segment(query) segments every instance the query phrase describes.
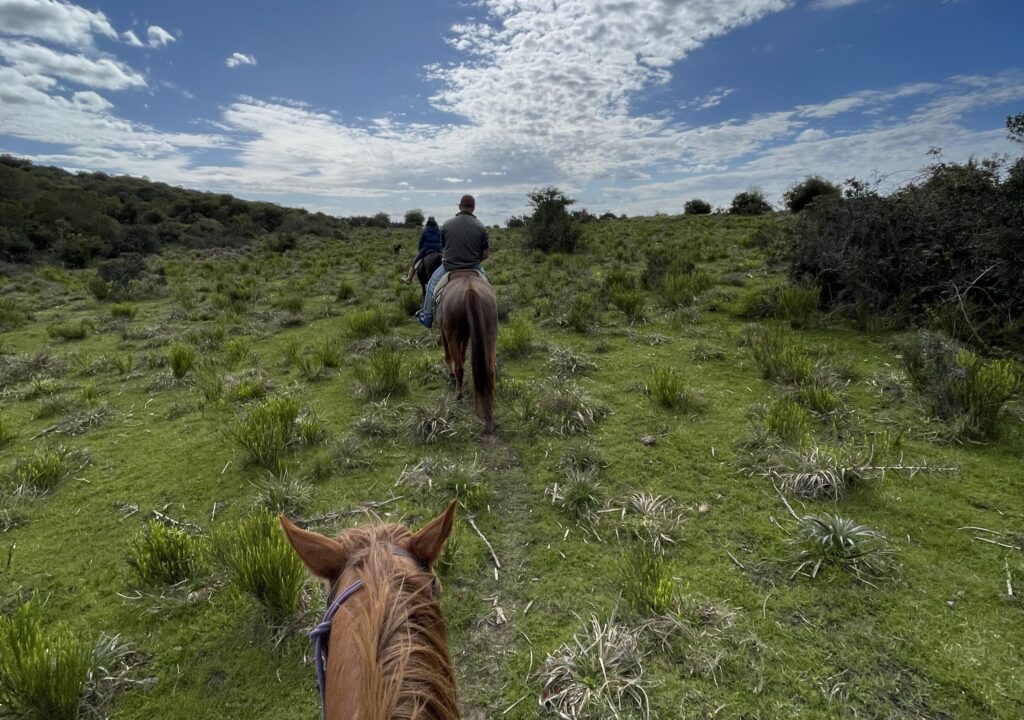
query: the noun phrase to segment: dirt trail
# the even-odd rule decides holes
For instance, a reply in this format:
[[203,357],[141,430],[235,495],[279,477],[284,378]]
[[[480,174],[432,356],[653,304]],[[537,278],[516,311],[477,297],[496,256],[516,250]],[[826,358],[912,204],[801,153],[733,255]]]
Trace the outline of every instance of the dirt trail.
[[478,513],[473,522],[489,543],[501,567],[497,568],[489,552],[486,578],[481,578],[478,585],[489,610],[486,616],[477,620],[469,631],[466,645],[455,661],[459,671],[460,690],[465,706],[465,717],[471,719],[497,716],[518,698],[509,699],[504,695],[509,679],[509,660],[529,641],[516,627],[516,621],[530,601],[527,595],[529,580],[527,549],[530,542],[529,531],[532,524],[531,504],[538,499],[532,496],[518,455],[512,447],[498,436],[492,436],[483,442],[483,461],[491,480],[492,500],[489,513]]

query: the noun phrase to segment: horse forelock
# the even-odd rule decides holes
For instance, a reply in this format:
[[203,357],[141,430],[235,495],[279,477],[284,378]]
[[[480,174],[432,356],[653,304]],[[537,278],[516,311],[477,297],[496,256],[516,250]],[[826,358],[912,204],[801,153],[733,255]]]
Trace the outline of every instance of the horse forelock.
[[419,570],[408,560],[394,555],[389,545],[402,546],[411,535],[403,526],[391,525],[355,531],[375,536],[376,543],[366,536],[339,538],[363,546],[345,574],[359,575],[365,582],[357,616],[359,621],[349,632],[350,650],[358,654],[359,665],[366,670],[362,675],[365,720],[451,720],[459,717],[454,675],[447,649],[447,629],[434,593],[434,573]]

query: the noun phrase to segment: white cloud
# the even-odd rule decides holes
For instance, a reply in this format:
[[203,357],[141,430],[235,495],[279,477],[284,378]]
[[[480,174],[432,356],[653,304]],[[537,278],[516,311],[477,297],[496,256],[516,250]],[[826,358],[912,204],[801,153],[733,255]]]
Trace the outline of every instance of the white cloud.
[[224,61],[228,68],[235,68],[244,65],[256,65],[257,61],[253,55],[235,52]]
[[795,139],[796,143],[811,142],[822,140],[828,138],[828,133],[819,128],[808,128],[800,133]]
[[177,39],[172,34],[160,27],[155,25],[150,25],[147,30],[148,45],[153,48],[158,48],[163,47]]
[[721,87],[704,96],[698,97],[680,104],[681,109],[689,108],[693,108],[698,110],[709,109],[717,106],[727,97],[735,91],[731,88]]
[[115,90],[133,87],[143,87],[147,84],[143,77],[119,61],[107,58],[94,59],[81,54],[71,54],[62,52],[27,41],[0,39],[0,57],[4,58],[22,75],[39,75],[57,77],[89,87]]
[[119,36],[104,14],[98,11],[90,11],[76,5],[52,0],[0,0],[0,34],[27,36],[58,43],[66,46],[87,48],[93,46],[94,33],[115,39]]
[[456,177],[443,177],[443,181],[448,183],[457,184],[466,182],[464,179]]
[[864,0],[817,0],[811,4],[812,9],[823,10],[831,10],[856,4]]
[[122,33],[122,38],[130,45],[134,47],[144,47],[144,44],[133,31],[129,30]]

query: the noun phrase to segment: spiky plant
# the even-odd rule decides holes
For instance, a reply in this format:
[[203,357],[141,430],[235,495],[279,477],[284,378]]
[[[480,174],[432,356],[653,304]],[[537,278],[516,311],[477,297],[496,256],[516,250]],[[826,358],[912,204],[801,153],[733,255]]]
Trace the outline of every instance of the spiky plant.
[[271,512],[292,515],[303,513],[315,496],[315,488],[300,477],[291,473],[289,469],[285,468],[275,472],[264,470],[258,478],[251,483],[259,490],[254,504]]
[[859,580],[866,583],[888,577],[891,569],[891,559],[895,552],[885,534],[865,525],[860,525],[851,519],[828,513],[819,516],[809,515],[801,518],[796,532],[790,539],[790,543],[798,547],[797,551],[787,558],[796,566],[792,576],[803,574],[815,579],[823,567],[836,567],[849,571]]
[[408,388],[402,372],[402,356],[398,351],[388,348],[382,348],[371,353],[368,358],[357,365],[355,369],[355,375],[361,386],[366,397],[372,400],[378,400],[391,396],[398,396],[407,392]]
[[686,413],[694,413],[702,409],[704,405],[703,399],[686,388],[684,381],[674,368],[661,367],[654,370],[649,377],[646,386],[646,394],[654,400],[661,407]]
[[792,334],[775,327],[756,326],[747,336],[747,341],[754,359],[765,379],[776,380],[784,383],[801,384],[810,377],[814,369],[814,362]]
[[586,375],[597,370],[597,363],[569,348],[557,346],[551,346],[550,355],[547,362],[547,366],[556,377],[565,378]]
[[648,684],[645,680],[638,632],[610,620],[604,623],[593,615],[585,628],[547,657],[540,671],[542,684],[540,703],[544,710],[564,720],[592,720],[628,717],[637,714],[644,718],[649,718]]
[[406,425],[412,437],[416,440],[427,444],[431,444],[450,439],[458,435],[461,427],[461,417],[457,401],[452,394],[443,394],[433,406],[421,407],[413,407],[406,421]]
[[608,412],[607,408],[580,389],[572,386],[548,386],[540,392],[534,420],[544,430],[556,436],[565,437],[589,432]]
[[557,505],[577,523],[584,522],[592,525],[596,520],[596,512],[605,502],[605,492],[598,479],[598,467],[592,466],[585,469],[567,468],[564,480],[549,485],[546,492]]
[[615,529],[616,534],[622,533],[639,541],[653,552],[659,554],[666,553],[667,547],[682,540],[683,519],[678,504],[671,498],[661,495],[644,492],[636,492],[616,501],[613,506],[618,508],[621,513]]
[[534,341],[536,333],[534,326],[526,316],[521,314],[514,314],[508,323],[502,324],[499,330],[499,338],[498,347],[503,356],[511,358],[523,357],[530,354],[534,348]]
[[273,397],[264,402],[250,405],[229,431],[230,436],[241,449],[246,452],[249,462],[271,470],[277,470],[286,452],[297,440],[297,422],[301,408],[300,403],[296,400],[284,397]]

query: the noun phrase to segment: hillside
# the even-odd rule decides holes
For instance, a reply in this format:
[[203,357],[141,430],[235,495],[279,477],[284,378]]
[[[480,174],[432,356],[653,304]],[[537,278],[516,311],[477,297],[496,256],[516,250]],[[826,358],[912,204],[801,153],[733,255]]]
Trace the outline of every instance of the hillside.
[[[324,534],[375,516],[418,525],[458,497],[460,520],[442,570],[451,649],[467,717],[553,718],[557,683],[543,690],[559,665],[595,698],[579,717],[609,717],[606,680],[634,682],[621,697],[624,717],[643,717],[642,697],[660,718],[1018,718],[1024,715],[1019,649],[1024,646],[1024,509],[1020,501],[1024,438],[1018,397],[995,407],[990,436],[965,441],[966,427],[940,417],[905,362],[917,347],[950,340],[825,317],[805,288],[789,288],[774,239],[788,218],[710,215],[609,220],[585,224],[579,253],[524,253],[517,230],[494,231],[487,268],[502,311],[496,443],[483,443],[470,401],[448,397],[437,337],[410,319],[420,292],[400,284],[417,231],[350,227],[343,236],[305,230],[285,252],[259,244],[191,249],[197,242],[166,242],[124,286],[97,301],[93,271],[42,266],[0,279],[0,308],[7,330],[0,339],[0,596],[8,613],[34,593],[48,632],[63,627],[90,646],[103,631],[131,645],[130,679],[104,711],[115,718],[314,718],[319,702],[305,633],[323,608],[322,591],[308,580],[298,611],[274,619],[231,578],[230,556],[238,524],[258,507],[304,519]],[[173,187],[144,200],[144,187],[126,179],[88,176],[83,213],[95,218],[161,212],[154,229],[180,223]],[[149,582],[140,570],[147,520],[183,530],[204,552],[177,585]],[[192,194],[189,203],[208,201],[224,236],[284,228],[256,220],[252,203],[231,226],[230,197]],[[258,449],[254,418],[283,413],[290,436]],[[4,211],[43,204],[38,177],[4,197]],[[597,660],[584,634],[609,625],[620,653]],[[811,515],[845,533],[853,553],[828,545]],[[995,373],[992,361],[960,353],[957,367]],[[97,214],[94,204],[110,185],[122,198]],[[52,201],[61,208],[78,191],[68,186]],[[3,163],[4,181],[26,170]],[[69,176],[44,178],[58,190]]]

